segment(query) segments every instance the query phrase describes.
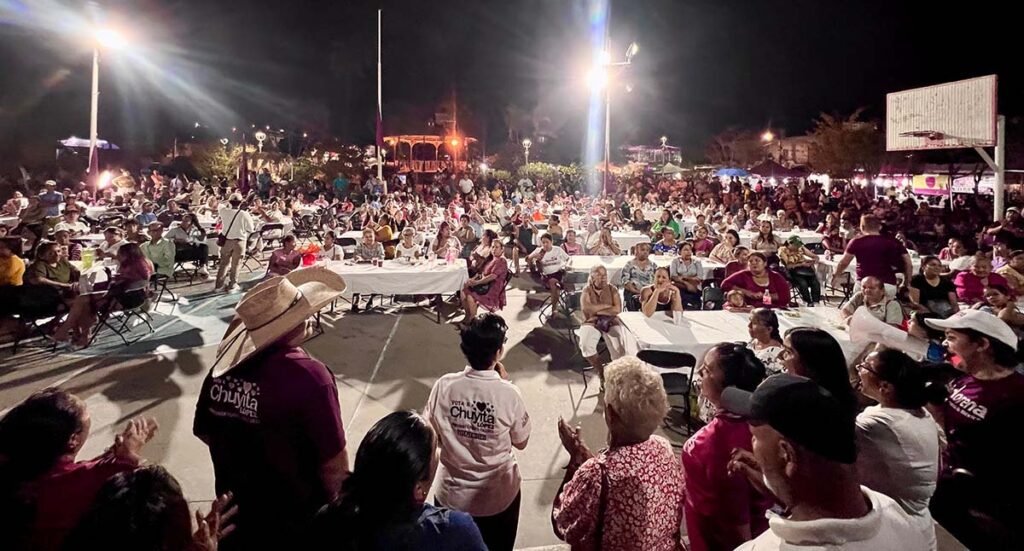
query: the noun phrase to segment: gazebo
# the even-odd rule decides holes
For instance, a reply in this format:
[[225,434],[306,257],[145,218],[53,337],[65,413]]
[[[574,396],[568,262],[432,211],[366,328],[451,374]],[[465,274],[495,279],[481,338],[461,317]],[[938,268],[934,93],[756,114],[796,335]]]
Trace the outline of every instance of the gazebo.
[[468,167],[469,146],[478,140],[470,136],[410,135],[384,136],[384,142],[390,150],[391,157],[386,164],[395,168],[400,172],[417,172],[434,173],[449,168],[458,171],[464,170]]

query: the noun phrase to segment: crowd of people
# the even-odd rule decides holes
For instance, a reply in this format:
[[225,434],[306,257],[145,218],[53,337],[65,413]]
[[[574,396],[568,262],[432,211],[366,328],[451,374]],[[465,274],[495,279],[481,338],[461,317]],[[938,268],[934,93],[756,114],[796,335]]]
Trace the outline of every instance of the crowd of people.
[[[215,289],[238,292],[239,265],[251,251],[270,250],[266,276],[242,296],[196,404],[194,434],[210,448],[219,500],[193,523],[179,485],[164,468],[143,465],[141,449],[158,429],[150,419],[133,420],[108,451],[89,461],[76,457],[89,433],[89,414],[80,398],[56,388],[36,393],[0,418],[0,496],[6,533],[16,549],[185,548],[513,549],[517,537],[522,479],[514,450],[527,449],[532,428],[529,406],[503,363],[508,328],[501,316],[508,279],[529,273],[557,315],[574,255],[631,256],[615,282],[604,265],[595,265],[580,295],[582,356],[600,375],[607,448],[592,452],[578,427],[559,419],[557,430],[569,460],[550,512],[554,533],[577,549],[621,549],[763,549],[814,546],[842,549],[935,549],[935,520],[972,549],[1020,547],[1018,491],[1024,480],[1004,459],[1004,442],[1024,418],[1024,374],[1018,372],[1022,317],[1014,301],[1024,290],[1024,221],[1014,206],[1000,223],[986,223],[985,200],[957,195],[943,209],[911,198],[873,197],[857,186],[786,183],[778,186],[716,179],[685,181],[621,180],[617,191],[596,196],[568,190],[558,182],[494,183],[454,175],[405,184],[394,179],[388,193],[375,178],[247,189],[150,177],[119,193],[70,189],[14,190],[3,209],[18,223],[0,228],[1,315],[21,316],[44,301],[59,311],[52,338],[85,346],[97,314],[124,292],[148,288],[155,277],[172,278],[189,263],[201,279],[216,266]],[[333,374],[300,347],[316,330],[315,315],[344,292],[344,279],[324,265],[300,269],[299,235],[318,242],[320,260],[460,257],[470,276],[459,298],[466,315],[458,327],[467,368],[438,378],[421,412],[396,412],[382,418],[358,444],[352,465]],[[687,439],[680,453],[656,433],[669,408],[661,376],[622,347],[622,309],[655,315],[705,307],[749,313],[749,343],[718,343],[701,358],[694,377],[701,428]],[[800,326],[781,335],[775,310],[798,302],[811,307],[848,286],[841,315],[861,312],[937,343],[939,357],[924,363],[898,350],[876,347],[850,365],[836,339],[821,329]],[[106,289],[81,292],[79,257],[108,258],[112,269]],[[776,236],[781,227],[816,231],[821,245]],[[624,248],[613,235],[624,230],[648,237]],[[102,245],[83,248],[76,237],[103,232]],[[362,232],[350,252],[337,243],[346,231]],[[103,218],[82,220],[82,213],[104,206]],[[822,258],[836,262],[828,275],[819,270]],[[708,276],[701,263],[723,265]],[[598,350],[604,339],[611,362]]]

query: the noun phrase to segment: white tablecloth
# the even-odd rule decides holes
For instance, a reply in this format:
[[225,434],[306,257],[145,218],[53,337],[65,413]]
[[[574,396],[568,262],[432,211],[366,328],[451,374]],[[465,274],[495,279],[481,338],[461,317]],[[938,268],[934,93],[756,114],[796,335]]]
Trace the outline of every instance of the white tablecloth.
[[469,278],[465,262],[457,262],[449,266],[441,259],[432,264],[426,262],[416,265],[395,261],[385,261],[383,267],[374,267],[368,264],[352,264],[345,261],[326,263],[328,268],[343,276],[347,285],[344,295],[349,297],[353,294],[413,295],[450,294],[460,290]]
[[[784,242],[794,235],[798,235],[805,245],[811,243],[820,243],[824,239],[822,235],[810,230],[798,230],[796,231],[775,231],[774,234],[779,240]],[[752,232],[747,230],[743,230],[739,232],[741,244],[744,246],[749,247],[753,238],[757,235],[757,232]]]
[[[748,342],[751,338],[748,331],[749,314],[735,313],[722,310],[708,311],[687,311],[683,313],[683,322],[676,326],[667,313],[659,312],[649,319],[640,312],[622,312],[619,317],[626,329],[624,340],[626,352],[633,355],[642,350],[653,350],[690,353],[696,357],[699,366],[705,353],[714,345],[721,342]],[[777,312],[780,324],[780,332],[784,334],[789,328],[807,326],[820,328],[831,334],[840,344],[848,362],[854,359],[864,347],[851,343],[849,335],[839,324],[840,317],[837,309],[828,307],[802,308]]]
[[0,225],[4,225],[9,228],[13,228],[18,225],[20,221],[17,216],[2,216],[0,219]]
[[89,206],[85,208],[85,215],[91,218],[98,218],[102,215],[108,212],[108,207],[104,206]]
[[651,241],[650,236],[636,232],[612,232],[612,238],[620,247],[624,253],[629,251],[634,246],[639,243],[648,243]]
[[[584,255],[570,256],[570,271],[577,273],[589,274],[590,270],[597,265],[603,265],[608,273],[608,281],[617,287],[621,287],[620,283],[621,273],[627,262],[634,258],[630,255],[608,256]],[[700,258],[702,271],[700,278],[709,278],[713,269],[725,267],[721,263],[705,258]],[[659,267],[669,267],[676,256],[664,256],[652,255],[648,257]]]

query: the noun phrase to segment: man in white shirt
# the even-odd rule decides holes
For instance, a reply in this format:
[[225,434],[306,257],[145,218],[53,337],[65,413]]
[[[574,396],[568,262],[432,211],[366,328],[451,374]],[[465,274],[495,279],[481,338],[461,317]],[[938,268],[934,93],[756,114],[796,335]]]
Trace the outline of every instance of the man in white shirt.
[[521,477],[513,449],[525,449],[531,433],[530,418],[518,388],[512,384],[500,360],[504,354],[507,326],[500,316],[488,314],[471,320],[461,334],[461,348],[470,365],[462,371],[445,375],[436,381],[429,395],[424,413],[437,434],[440,448],[440,462],[437,479],[441,481],[435,497],[440,505],[472,514],[489,550],[510,550],[514,547],[518,525]]
[[[237,192],[229,198],[229,206],[221,208],[219,212],[219,220],[224,238],[220,253],[220,261],[215,281],[215,289],[223,289],[228,292],[237,292],[240,288],[237,284],[240,260],[249,235],[255,231],[255,224],[251,215],[247,211],[241,210],[242,198]],[[226,270],[228,279],[225,284],[225,274]]]
[[88,234],[90,230],[89,226],[79,220],[80,211],[77,205],[73,203],[68,203],[65,208],[63,215],[63,219],[55,226],[54,231],[58,231],[63,230],[68,231],[69,235],[75,236]]
[[459,182],[459,189],[463,196],[467,195],[473,191],[474,185],[473,181],[466,175],[463,175]]
[[116,227],[109,227],[104,230],[104,242],[100,244],[98,251],[100,259],[116,259],[120,247],[128,243],[124,238],[122,230]]
[[541,246],[529,255],[526,260],[528,266],[535,277],[541,283],[549,290],[553,316],[562,314],[559,308],[559,297],[566,268],[570,260],[570,256],[560,247],[554,247],[552,238],[550,234],[546,233],[541,236]]
[[751,426],[753,453],[741,452],[733,456],[728,468],[737,475],[745,474],[752,484],[765,486],[789,511],[784,515],[769,513],[769,529],[740,547],[736,551],[756,551],[797,548],[867,551],[930,549],[923,534],[894,499],[860,485],[855,463],[857,452],[853,413],[829,392],[810,379],[787,374],[768,377],[752,394],[731,386],[722,392],[722,405],[726,411],[746,418]]

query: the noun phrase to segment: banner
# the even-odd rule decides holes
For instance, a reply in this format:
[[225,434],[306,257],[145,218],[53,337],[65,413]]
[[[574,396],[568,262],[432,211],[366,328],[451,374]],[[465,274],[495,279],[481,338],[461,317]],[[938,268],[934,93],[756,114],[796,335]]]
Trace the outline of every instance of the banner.
[[923,195],[949,195],[949,175],[926,174],[924,175],[917,175],[913,176],[912,186],[914,194]]
[[[972,175],[958,177],[954,179],[951,188],[952,193],[970,194],[974,194],[974,187],[975,177]],[[983,176],[978,183],[978,192],[982,194],[992,195],[995,182],[995,176]]]

